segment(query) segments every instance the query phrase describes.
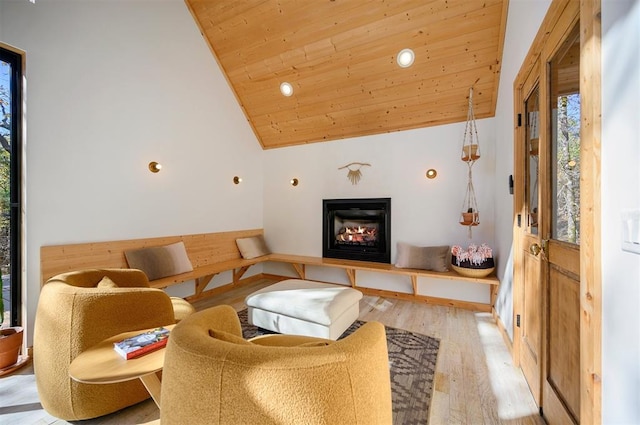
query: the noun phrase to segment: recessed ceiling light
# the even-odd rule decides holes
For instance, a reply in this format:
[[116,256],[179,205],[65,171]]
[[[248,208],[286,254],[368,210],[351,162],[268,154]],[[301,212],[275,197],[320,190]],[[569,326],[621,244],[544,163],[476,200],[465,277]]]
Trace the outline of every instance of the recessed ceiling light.
[[283,95],[288,97],[292,95],[293,93],[293,87],[290,83],[286,82],[282,82],[280,86],[280,90]]
[[405,68],[410,67],[413,63],[415,58],[415,54],[412,50],[407,48],[400,51],[397,56],[397,62],[400,67]]

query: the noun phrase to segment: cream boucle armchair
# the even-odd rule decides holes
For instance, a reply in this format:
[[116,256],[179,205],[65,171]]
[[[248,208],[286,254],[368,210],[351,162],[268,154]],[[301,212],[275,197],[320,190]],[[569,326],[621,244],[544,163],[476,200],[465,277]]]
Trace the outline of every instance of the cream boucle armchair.
[[149,394],[140,381],[136,380],[115,384],[82,384],[71,379],[68,372],[71,361],[86,349],[109,337],[124,332],[171,324],[193,312],[193,308],[187,301],[177,298],[171,298],[162,290],[150,288],[147,277],[142,271],[134,269],[91,269],[62,274],[49,279],[41,291],[34,325],[34,369],[39,396],[43,407],[53,416],[66,420],[83,420],[111,413],[149,398]]
[[191,315],[176,326],[170,336],[166,352],[161,393],[161,421],[162,425],[183,424],[306,424],[392,424],[391,390],[387,347],[384,326],[376,322],[367,323],[342,340],[333,341],[309,337],[277,335],[259,337],[249,341],[243,340],[240,323],[235,310],[229,306],[217,306]]

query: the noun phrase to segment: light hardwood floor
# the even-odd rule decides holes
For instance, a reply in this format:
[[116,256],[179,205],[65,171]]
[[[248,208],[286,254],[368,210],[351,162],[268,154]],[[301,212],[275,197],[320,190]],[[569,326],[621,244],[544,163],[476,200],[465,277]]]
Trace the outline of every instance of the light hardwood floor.
[[[408,301],[365,296],[360,304],[360,319],[366,321],[378,320],[386,325],[432,336],[440,339],[440,344],[429,424],[544,424],[538,412],[521,371],[513,366],[509,352],[491,315],[453,308],[427,305]],[[40,405],[36,390],[33,370],[29,365],[13,375],[0,379],[0,424],[28,425],[33,424],[68,424],[47,414]],[[93,420],[74,422],[78,424],[143,424],[159,418],[159,412],[152,399],[108,416]],[[239,310],[245,308],[244,299],[247,294],[274,282],[265,278],[256,282],[239,287],[220,295],[196,302],[195,307],[200,310],[219,304],[228,304]]]

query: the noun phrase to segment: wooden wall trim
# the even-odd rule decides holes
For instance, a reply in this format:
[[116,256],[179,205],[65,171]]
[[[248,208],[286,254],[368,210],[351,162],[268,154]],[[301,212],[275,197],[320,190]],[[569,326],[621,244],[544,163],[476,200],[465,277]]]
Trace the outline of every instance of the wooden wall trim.
[[[504,46],[504,42],[506,35],[506,27],[508,19],[509,0],[503,0],[502,14],[500,22],[500,33],[498,45],[499,47],[497,58],[503,58]],[[498,67],[494,76],[494,87],[498,87],[499,85],[503,60],[500,60]],[[492,94],[491,106],[491,110],[495,111],[497,106],[498,90],[494,90]]]
[[601,0],[581,0],[580,17],[581,55],[580,59],[581,111],[582,120],[581,131],[581,249],[580,253],[581,273],[580,296],[581,320],[581,350],[580,354],[581,362],[581,408],[580,415],[582,424],[600,424],[602,420],[601,400],[602,352],[602,282],[601,247],[601,124]]

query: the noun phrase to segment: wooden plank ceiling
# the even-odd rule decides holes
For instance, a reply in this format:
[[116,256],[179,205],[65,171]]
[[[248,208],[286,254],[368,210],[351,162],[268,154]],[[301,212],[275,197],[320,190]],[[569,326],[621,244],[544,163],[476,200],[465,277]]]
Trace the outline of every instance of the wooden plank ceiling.
[[[198,26],[225,75],[263,148],[272,148],[340,139],[465,121],[467,115],[469,88],[474,87],[474,109],[476,118],[492,117],[495,111],[508,0],[185,0]],[[414,50],[416,58],[412,67],[402,68],[397,65],[396,56],[404,47]],[[294,94],[287,98],[280,93],[280,83],[287,81],[293,86]]]

